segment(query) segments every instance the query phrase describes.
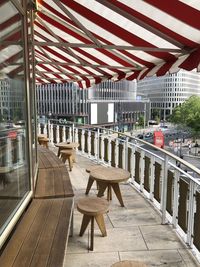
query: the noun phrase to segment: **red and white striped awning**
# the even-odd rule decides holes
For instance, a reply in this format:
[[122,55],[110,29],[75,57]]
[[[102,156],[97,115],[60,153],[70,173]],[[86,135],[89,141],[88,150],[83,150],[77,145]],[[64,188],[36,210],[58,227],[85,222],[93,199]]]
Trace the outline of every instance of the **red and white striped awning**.
[[[166,1],[156,0],[46,0],[40,0],[34,24],[34,37],[36,68],[36,82],[43,83],[50,83],[54,82],[59,83],[73,81],[77,83],[82,87],[88,87],[95,83],[98,83],[106,79],[119,80],[125,78],[129,80],[137,79],[141,79],[146,76],[159,75],[176,72],[181,68],[188,70],[196,69],[200,71],[200,0],[170,0]],[[9,22],[3,21],[5,25],[13,26],[16,22],[15,14],[10,13]],[[16,47],[16,52],[11,56],[16,57],[20,57],[20,50]]]

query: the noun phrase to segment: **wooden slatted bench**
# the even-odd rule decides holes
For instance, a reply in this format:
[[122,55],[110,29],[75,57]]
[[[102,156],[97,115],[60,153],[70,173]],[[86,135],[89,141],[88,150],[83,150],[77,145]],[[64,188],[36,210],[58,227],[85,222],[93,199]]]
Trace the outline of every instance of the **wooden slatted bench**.
[[5,267],[57,267],[63,265],[64,254],[70,230],[70,225],[73,208],[73,198],[59,198],[57,199],[34,199],[31,203],[21,220],[16,227],[16,228],[2,253],[0,260],[0,266]]
[[53,168],[43,169],[45,168],[39,169],[38,174],[37,182],[35,192],[35,198],[53,198],[66,197],[70,197],[74,196],[74,194],[70,180],[68,172],[65,166],[61,166],[58,168]]
[[39,164],[37,181],[33,199],[13,231],[10,238],[1,250],[0,261],[0,266],[5,267],[62,267],[69,234],[72,233],[73,212],[74,204],[74,195],[68,172],[66,167],[58,157],[54,153],[47,149],[40,147],[38,150]]

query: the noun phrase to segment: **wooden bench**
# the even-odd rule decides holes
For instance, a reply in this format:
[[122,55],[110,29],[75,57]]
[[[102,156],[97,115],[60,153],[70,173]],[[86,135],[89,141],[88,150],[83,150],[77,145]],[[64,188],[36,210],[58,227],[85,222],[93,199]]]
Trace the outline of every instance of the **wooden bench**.
[[68,172],[66,167],[56,155],[48,149],[39,147],[38,151],[39,163],[38,175],[33,199],[20,219],[8,240],[1,250],[0,262],[0,266],[5,267],[59,267],[63,266],[63,262],[69,234],[72,233],[73,214],[74,204],[74,195]]
[[72,216],[73,206],[73,198],[60,198],[58,199],[34,199],[31,203],[12,235],[5,247],[0,258],[0,266],[5,267],[48,267],[57,267],[63,265],[64,254],[70,230],[70,224]]
[[74,195],[73,191],[68,172],[66,168],[66,166],[61,166],[58,168],[51,168],[45,169],[43,168],[39,169],[38,174],[37,182],[35,192],[35,198],[53,198],[66,197],[70,197],[74,196]]

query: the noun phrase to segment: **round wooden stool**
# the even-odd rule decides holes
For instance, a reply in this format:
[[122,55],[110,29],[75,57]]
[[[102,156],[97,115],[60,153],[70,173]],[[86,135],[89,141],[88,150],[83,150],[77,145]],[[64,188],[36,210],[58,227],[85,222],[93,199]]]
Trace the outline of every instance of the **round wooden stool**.
[[45,147],[48,148],[49,139],[45,137],[41,138],[40,139],[39,137],[38,142],[40,145]]
[[83,216],[80,232],[78,235],[83,236],[84,233],[90,221],[91,221],[91,231],[90,246],[89,250],[93,250],[94,246],[94,219],[95,219],[103,236],[107,236],[107,234],[103,215],[107,212],[109,207],[109,203],[106,199],[102,199],[97,197],[86,197],[78,200],[77,206],[77,210],[84,215]]
[[125,261],[121,261],[116,263],[110,266],[113,267],[147,267],[147,265],[141,262],[136,261],[132,261],[126,260]]
[[72,171],[73,165],[73,151],[71,150],[61,150],[60,152],[61,158],[64,164],[66,161],[67,160],[68,160],[69,166],[69,170]]

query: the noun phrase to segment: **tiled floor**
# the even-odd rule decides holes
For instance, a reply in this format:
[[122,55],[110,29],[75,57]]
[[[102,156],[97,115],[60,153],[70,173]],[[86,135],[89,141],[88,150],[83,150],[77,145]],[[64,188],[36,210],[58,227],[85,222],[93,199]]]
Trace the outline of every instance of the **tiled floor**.
[[[161,225],[161,219],[158,213],[147,200],[142,197],[137,191],[127,184],[120,184],[125,207],[121,207],[114,195],[110,205],[110,210],[105,216],[105,220],[107,231],[107,237],[102,237],[97,226],[95,227],[94,248],[92,252],[88,250],[89,244],[89,232],[88,228],[83,236],[79,238],[79,233],[82,216],[76,209],[76,203],[78,198],[85,196],[85,191],[88,178],[88,173],[86,173],[85,168],[90,165],[95,163],[81,156],[77,156],[77,163],[75,163],[73,169],[70,173],[71,181],[74,188],[75,198],[74,221],[74,235],[69,240],[63,267],[109,267],[114,263],[119,261],[128,259],[142,261],[150,267],[156,266],[163,267],[189,267],[200,266],[191,255],[191,251],[182,243],[170,225]],[[96,195],[96,186],[94,185],[89,195]]]

